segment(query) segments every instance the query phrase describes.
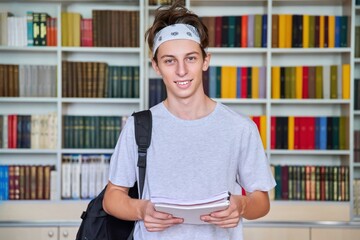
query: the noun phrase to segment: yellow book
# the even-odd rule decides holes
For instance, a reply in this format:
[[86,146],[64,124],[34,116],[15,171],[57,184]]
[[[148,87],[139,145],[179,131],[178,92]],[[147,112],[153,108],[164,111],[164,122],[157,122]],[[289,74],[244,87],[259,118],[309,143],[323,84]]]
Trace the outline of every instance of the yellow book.
[[320,29],[319,36],[319,46],[320,48],[324,48],[324,43],[325,35],[324,37],[325,29],[325,18],[324,16],[320,16],[320,27],[319,31]]
[[251,90],[252,91],[251,95],[253,99],[258,99],[259,97],[259,68],[255,66],[253,66],[252,69],[252,74],[251,85],[252,83]]
[[295,98],[298,99],[302,99],[303,85],[303,81],[302,83],[303,77],[303,67],[301,66],[296,66],[295,71],[296,72],[295,75]]
[[266,139],[266,134],[267,136],[266,130],[267,132],[266,123],[266,115],[261,115],[260,118],[260,136],[265,150],[267,148]]
[[334,48],[335,46],[335,16],[330,16],[329,15],[328,20],[329,18],[328,23],[329,21],[328,26],[328,34],[329,32],[328,39],[328,47],[330,48]]
[[342,67],[342,93],[343,99],[350,99],[350,64],[343,64]]
[[289,150],[293,150],[294,148],[294,116],[289,116],[288,119],[288,148]]
[[236,98],[236,78],[237,80],[236,71],[236,67],[230,66],[224,66],[222,67],[221,68],[221,98]]
[[62,12],[61,15],[61,32],[62,46],[69,46],[68,35],[69,35],[68,30],[68,13],[66,12]]
[[286,14],[285,17],[286,22],[285,25],[286,30],[285,31],[285,47],[288,48],[292,48],[292,17],[294,17],[290,14]]
[[285,48],[286,46],[286,15],[284,14],[279,14],[279,35],[278,39],[279,43],[279,48]]
[[309,48],[309,15],[303,15],[303,48]]
[[280,66],[273,66],[272,69],[272,99],[279,99],[280,97]]
[[74,31],[74,13],[70,13],[70,11],[67,16],[68,17],[67,21],[67,25],[68,35],[67,34],[68,42],[68,46],[74,46],[74,35],[73,37]]
[[73,20],[73,46],[78,47],[80,47],[81,43],[80,33],[81,33],[80,27],[81,23],[81,17],[80,13],[74,13]]

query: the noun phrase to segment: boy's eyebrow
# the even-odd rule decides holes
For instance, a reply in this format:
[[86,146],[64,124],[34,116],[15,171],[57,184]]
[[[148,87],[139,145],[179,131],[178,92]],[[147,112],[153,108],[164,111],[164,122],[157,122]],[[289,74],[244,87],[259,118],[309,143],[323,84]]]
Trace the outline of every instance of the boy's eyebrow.
[[[199,55],[200,53],[196,51],[192,51],[194,52],[190,52],[186,54],[186,56],[190,55],[195,54]],[[162,58],[171,57],[176,57],[174,55],[168,54],[169,55],[165,55],[161,56],[161,60]]]

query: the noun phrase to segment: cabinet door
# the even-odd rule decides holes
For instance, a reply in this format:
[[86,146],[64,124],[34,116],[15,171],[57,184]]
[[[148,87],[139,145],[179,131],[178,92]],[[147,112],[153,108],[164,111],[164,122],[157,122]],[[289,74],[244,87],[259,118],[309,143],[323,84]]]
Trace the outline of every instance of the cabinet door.
[[0,240],[50,240],[54,240],[58,239],[58,228],[56,227],[1,227],[0,230]]
[[256,227],[245,227],[243,231],[244,231],[244,239],[259,240],[264,240],[262,239],[271,240],[287,239],[296,240],[310,240],[309,235],[310,237],[310,230],[307,228],[286,228]]
[[312,228],[311,231],[311,240],[324,240],[322,239],[331,240],[350,240],[359,239],[360,233],[360,229],[340,228],[330,228],[332,229],[326,228]]
[[60,227],[59,236],[59,240],[71,240],[75,239],[78,229],[78,227]]

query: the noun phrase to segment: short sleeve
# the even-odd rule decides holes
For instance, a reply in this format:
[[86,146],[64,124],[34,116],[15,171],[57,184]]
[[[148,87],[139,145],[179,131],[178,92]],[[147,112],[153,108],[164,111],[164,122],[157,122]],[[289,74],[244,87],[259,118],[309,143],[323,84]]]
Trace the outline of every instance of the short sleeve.
[[262,191],[268,191],[272,189],[276,184],[270,168],[270,165],[265,153],[263,145],[257,128],[255,124],[249,119],[249,125],[245,128],[240,141],[241,141],[240,145],[241,147],[238,168],[240,184],[247,192],[252,192],[257,190]]
[[136,173],[136,148],[136,144],[134,134],[134,119],[131,115],[127,120],[121,132],[110,161],[109,178],[110,182],[116,185],[126,187],[132,187],[135,183],[137,178]]

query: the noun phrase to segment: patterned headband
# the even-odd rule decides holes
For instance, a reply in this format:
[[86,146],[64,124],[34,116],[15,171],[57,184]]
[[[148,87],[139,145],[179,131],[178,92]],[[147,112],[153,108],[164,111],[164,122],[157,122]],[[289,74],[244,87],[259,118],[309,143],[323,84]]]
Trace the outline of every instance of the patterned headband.
[[192,40],[200,44],[200,37],[198,32],[196,28],[191,25],[185,24],[174,24],[166,27],[162,29],[155,35],[153,49],[152,48],[153,56],[154,56],[156,51],[161,44],[167,41],[172,40],[181,39],[185,39]]

